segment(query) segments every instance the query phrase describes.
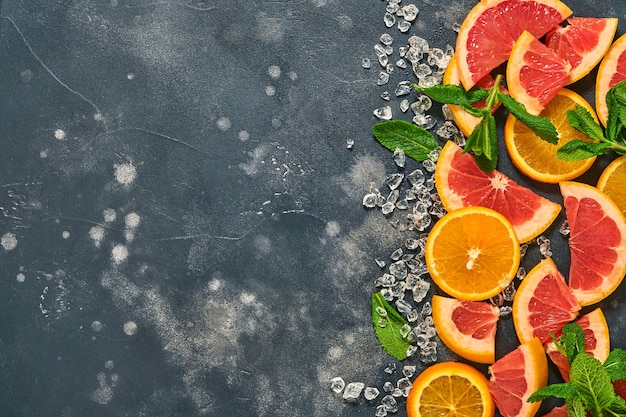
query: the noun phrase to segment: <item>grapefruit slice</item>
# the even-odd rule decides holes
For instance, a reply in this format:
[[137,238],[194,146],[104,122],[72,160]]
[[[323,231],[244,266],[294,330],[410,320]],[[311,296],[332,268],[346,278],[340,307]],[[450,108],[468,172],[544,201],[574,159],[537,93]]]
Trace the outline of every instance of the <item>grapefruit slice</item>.
[[525,106],[527,111],[534,115],[539,115],[552,98],[566,85],[570,77],[571,65],[541,42],[528,31],[524,31],[515,43],[512,49],[506,71],[507,83],[510,95]]
[[499,171],[495,170],[488,174],[483,172],[469,153],[463,153],[462,149],[452,141],[448,141],[444,146],[438,160],[435,172],[435,183],[442,202],[447,210],[451,211],[470,206],[483,206],[497,211],[506,217],[511,223],[521,243],[529,241],[547,229],[558,215],[561,209],[560,205],[547,199],[520,185]]
[[[585,337],[584,350],[602,362],[606,360],[610,351],[610,341],[608,324],[604,315],[600,308],[596,308],[595,310],[577,319],[575,322],[583,329]],[[546,351],[548,356],[557,367],[561,375],[566,382],[569,382],[570,365],[566,357],[559,352],[553,341],[546,343]],[[562,332],[558,330],[555,334],[557,340],[561,337]]]
[[499,412],[504,417],[531,417],[535,415],[541,404],[540,402],[531,403],[527,401],[528,397],[536,391],[546,386],[548,381],[548,365],[542,343],[537,338],[533,338],[496,361],[489,369],[491,376],[489,382],[489,389]]
[[620,210],[612,200],[597,188],[586,184],[575,182],[562,182],[559,187],[563,196],[566,217],[570,228],[569,243],[571,257],[569,275],[569,286],[580,304],[584,306],[593,304],[602,300],[611,294],[621,283],[626,273],[626,219]]
[[495,361],[495,340],[497,323],[500,316],[500,310],[490,303],[477,301],[466,301],[436,295],[432,296],[432,315],[435,327],[442,342],[453,352],[466,359],[479,363],[490,364]]
[[556,0],[482,0],[472,8],[460,26],[456,44],[456,57],[459,68],[459,74],[462,85],[468,90],[489,73],[508,59],[514,43],[525,29],[536,37],[541,37],[571,15],[572,11],[563,2]]
[[489,389],[488,382],[484,375],[468,364],[450,361],[438,363],[427,368],[416,378],[408,395],[406,407],[408,417],[439,417],[444,416],[467,417],[493,417],[495,410],[494,404]]
[[571,66],[571,72],[567,85],[577,81],[586,75],[602,60],[612,43],[617,29],[618,19],[614,18],[573,17],[567,20],[567,25],[558,27],[547,34],[545,44],[559,56],[569,62]]
[[562,406],[557,406],[553,408],[547,413],[542,416],[543,417],[568,417],[567,408],[565,405],[560,405]]
[[512,313],[515,330],[520,342],[525,343],[537,336],[542,343],[550,342],[551,338],[550,333],[556,333],[566,324],[575,319],[580,309],[580,305],[551,258],[546,258],[536,265],[526,276],[521,283],[513,300]]
[[603,171],[596,186],[614,201],[626,217],[626,156],[620,156],[611,162]]
[[621,81],[626,80],[626,34],[624,34],[613,43],[602,60],[598,69],[596,80],[595,96],[596,100],[596,110],[598,117],[602,124],[606,125],[608,114],[608,110],[606,102],[606,96],[609,90]]

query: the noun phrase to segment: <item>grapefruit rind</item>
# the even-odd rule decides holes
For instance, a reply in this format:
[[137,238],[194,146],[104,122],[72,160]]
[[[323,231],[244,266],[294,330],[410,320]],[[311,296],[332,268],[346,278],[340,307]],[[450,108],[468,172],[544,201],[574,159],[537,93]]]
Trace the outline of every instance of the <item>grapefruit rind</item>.
[[[587,184],[569,181],[560,182],[561,193],[563,196],[566,216],[570,229],[569,241],[570,251],[570,258],[569,285],[581,306],[587,306],[598,302],[606,298],[616,290],[623,280],[626,273],[626,219],[617,205],[605,194],[597,188]],[[583,209],[588,211],[587,218],[582,220],[583,231],[578,229],[578,222],[581,217],[580,210],[576,206],[576,212],[569,206],[572,198],[579,202],[584,201]],[[610,237],[604,227],[609,227],[618,232],[620,236],[614,236],[610,242]],[[592,213],[588,210],[595,210],[599,205],[605,217],[599,218],[597,213]],[[589,283],[593,276],[601,276],[601,283]],[[607,273],[600,273],[597,269],[604,265],[611,270]],[[585,284],[592,288],[584,288]]]
[[[542,402],[528,402],[528,396],[547,385],[548,379],[548,365],[543,346],[538,338],[532,338],[501,358],[489,367],[490,378],[489,387],[498,411],[505,417],[530,417],[535,416]],[[520,364],[520,355],[523,359]]]
[[[559,271],[551,258],[545,258],[529,271],[519,286],[513,301],[512,312],[515,331],[521,343],[525,343],[537,336],[543,344],[551,339],[549,334],[560,330],[563,325],[572,321],[577,317],[580,307],[576,299],[567,285],[563,276]],[[538,294],[539,297],[535,297],[536,291],[541,282],[548,277],[553,290],[558,291],[553,294]],[[537,317],[529,310],[544,305],[543,316]]]
[[604,192],[620,209],[626,217],[626,187],[623,185],[626,184],[626,156],[622,155],[613,160],[603,171],[598,179],[597,188]]
[[[432,315],[439,338],[450,350],[463,358],[479,363],[490,364],[495,361],[495,347],[496,325],[500,315],[500,310],[488,302],[467,302],[457,299],[434,295],[432,299]],[[470,310],[476,313],[469,318],[476,326],[475,331],[482,333],[477,337],[463,331],[456,326],[453,317],[454,313],[463,314]]]
[[622,68],[620,73],[617,72],[620,65],[620,59],[626,51],[626,33],[615,41],[604,56],[599,66],[596,78],[595,98],[596,102],[596,110],[598,117],[602,124],[606,126],[608,115],[608,109],[606,101],[606,96],[611,87],[621,81],[626,79],[626,68]]
[[[454,121],[461,132],[467,137],[469,137],[474,129],[478,124],[480,122],[481,118],[472,115],[467,112],[460,106],[452,104],[447,104],[453,116]],[[456,58],[453,56],[443,75],[443,84],[448,85],[459,85],[461,84],[458,72]]]
[[[561,205],[537,194],[527,188],[523,187],[499,171],[495,170],[488,174],[479,169],[471,155],[462,153],[462,149],[452,141],[448,141],[444,146],[440,154],[435,171],[435,184],[439,195],[446,210],[451,211],[474,205],[487,207],[495,210],[507,217],[512,224],[520,243],[528,242],[542,233],[554,222],[561,210]],[[472,192],[481,195],[481,201],[470,202],[468,196],[464,196],[462,190],[457,186],[453,185],[454,176],[466,176],[471,183]],[[509,204],[501,199],[507,187],[510,191],[513,187],[521,194]],[[533,213],[522,221],[516,221],[512,216],[519,216],[522,212]],[[455,158],[463,158],[464,165],[462,170],[455,168]],[[492,184],[493,188],[488,189]]]
[[[542,43],[528,31],[523,31],[513,46],[506,69],[507,85],[511,96],[525,106],[527,112],[534,115],[539,115],[552,98],[567,84],[571,70],[571,65]],[[550,73],[547,73],[546,67],[550,67]],[[539,61],[536,57],[541,57]]]

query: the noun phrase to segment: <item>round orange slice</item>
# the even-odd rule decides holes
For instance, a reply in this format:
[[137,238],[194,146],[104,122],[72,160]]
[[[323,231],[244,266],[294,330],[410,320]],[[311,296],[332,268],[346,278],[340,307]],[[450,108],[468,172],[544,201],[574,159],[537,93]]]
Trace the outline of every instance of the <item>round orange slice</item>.
[[567,85],[577,81],[586,75],[602,60],[612,43],[617,29],[618,19],[613,18],[574,17],[567,20],[567,25],[558,27],[547,34],[545,44],[561,57],[571,64],[571,72]]
[[626,34],[624,34],[613,43],[605,55],[600,64],[596,78],[596,83],[595,94],[597,115],[602,124],[606,125],[608,114],[608,108],[606,102],[606,95],[610,89],[621,81],[626,80]]
[[455,55],[459,66],[459,74],[462,85],[468,90],[484,77],[508,59],[514,44],[523,31],[527,30],[536,37],[541,37],[571,15],[572,11],[563,2],[556,0],[482,0],[473,7],[461,24],[457,38]]
[[489,388],[497,408],[503,417],[531,417],[536,414],[542,402],[529,403],[527,400],[531,394],[547,385],[548,379],[548,365],[542,343],[537,338],[533,338],[496,361],[489,369],[491,376],[489,382]]
[[571,70],[571,65],[542,43],[528,31],[524,31],[513,46],[506,69],[507,85],[511,96],[524,105],[527,111],[534,115],[538,115],[550,101],[568,82]]
[[427,368],[414,381],[410,392],[407,398],[406,408],[408,417],[492,417],[495,413],[495,408],[489,389],[486,377],[470,365],[463,363],[450,361],[438,363]]
[[533,337],[538,337],[542,344],[551,340],[550,333],[555,333],[561,329],[563,325],[575,319],[580,309],[580,305],[551,258],[546,258],[529,271],[519,286],[513,301],[512,312],[515,330],[519,340],[523,343],[530,341]]
[[444,146],[440,154],[435,171],[435,183],[442,202],[448,211],[453,211],[463,207],[476,206],[483,206],[497,211],[503,215],[510,221],[514,228],[519,241],[526,242],[541,234],[551,225],[561,210],[561,206],[557,203],[551,201],[520,185],[499,171],[495,170],[488,174],[483,172],[469,153],[463,153],[462,149],[452,141],[448,141]]
[[453,352],[466,359],[479,363],[490,364],[495,361],[495,342],[497,322],[500,316],[500,310],[490,303],[478,301],[467,301],[435,295],[432,298],[432,316],[437,333],[444,344]]
[[485,300],[496,295],[509,285],[518,270],[520,259],[520,249],[516,234],[510,222],[501,214],[491,209],[478,206],[472,206],[449,212],[434,225],[427,239],[425,249],[426,266],[435,283],[446,293],[458,299],[473,301]]
[[[585,337],[584,350],[602,362],[606,360],[610,352],[610,340],[608,324],[601,308],[597,308],[591,312],[578,318],[575,322],[583,329]],[[569,381],[570,365],[566,357],[560,353],[552,340],[545,345],[548,356],[557,367],[561,375],[566,382]],[[557,340],[561,337],[563,332],[559,331],[555,333]]]
[[626,156],[620,156],[611,162],[603,171],[596,186],[615,202],[615,203],[626,217]]
[[570,90],[565,88],[560,90],[541,113],[540,115],[549,119],[555,126],[559,135],[558,144],[552,144],[543,140],[532,132],[528,127],[509,114],[505,123],[504,134],[505,144],[509,155],[514,165],[525,175],[534,180],[546,183],[556,183],[577,178],[589,169],[597,158],[593,157],[578,161],[564,161],[557,156],[557,149],[575,139],[591,142],[591,139],[571,126],[566,117],[566,112],[579,105],[585,108],[595,117],[594,111],[590,104],[581,96]]
[[626,272],[626,219],[615,203],[605,194],[595,187],[583,183],[573,182],[561,182],[560,188],[564,201],[565,212],[570,231],[569,238],[570,255],[569,286],[581,305],[586,306],[599,302],[615,291],[622,281]]

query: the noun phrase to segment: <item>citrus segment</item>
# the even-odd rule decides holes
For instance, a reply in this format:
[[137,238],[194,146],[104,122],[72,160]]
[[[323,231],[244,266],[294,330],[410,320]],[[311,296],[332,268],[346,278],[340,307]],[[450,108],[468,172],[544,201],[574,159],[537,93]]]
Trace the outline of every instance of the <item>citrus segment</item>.
[[511,113],[507,118],[504,130],[504,137],[507,151],[514,165],[524,174],[530,178],[545,183],[555,183],[576,178],[588,170],[593,164],[596,158],[589,158],[579,161],[564,161],[557,156],[557,149],[573,140],[579,140],[591,142],[591,139],[571,126],[566,117],[566,112],[573,109],[579,105],[585,108],[595,117],[593,109],[585,99],[576,93],[568,89],[561,89],[558,93],[543,110],[540,115],[549,119],[555,126],[559,135],[558,144],[552,144],[535,135],[527,126],[520,122]]
[[459,75],[463,86],[468,90],[475,85],[477,81],[481,79],[508,59],[513,45],[523,31],[527,30],[537,37],[541,37],[573,13],[563,2],[555,0],[483,0],[474,6],[461,24],[457,38],[456,47],[456,57],[459,68]]
[[574,182],[561,182],[560,188],[564,201],[565,212],[570,231],[569,239],[570,255],[569,285],[580,304],[584,306],[596,303],[610,295],[621,283],[626,273],[626,218],[612,200],[597,188],[586,184]]
[[[604,314],[600,308],[596,308],[595,310],[579,318],[575,321],[583,330],[585,335],[584,350],[602,362],[606,360],[610,351],[610,344],[609,329]],[[561,375],[565,381],[569,381],[570,364],[565,356],[560,353],[553,341],[546,343],[546,351],[549,357],[557,367]],[[557,340],[562,336],[562,330],[555,333]]]
[[512,49],[506,71],[507,83],[510,95],[525,106],[526,111],[537,116],[550,101],[568,82],[571,70],[571,65],[542,43],[528,31],[524,31],[514,45]]
[[484,207],[475,206],[460,209],[447,213],[433,227],[427,239],[425,249],[426,266],[432,278],[442,291],[458,299],[473,301],[484,300],[496,295],[506,288],[518,270],[520,259],[520,247],[514,230],[510,222],[498,212]]
[[605,55],[600,64],[596,78],[595,99],[596,97],[596,110],[600,121],[605,125],[608,117],[608,110],[606,102],[606,95],[610,89],[621,81],[626,80],[626,33],[616,40],[611,46]]
[[568,323],[575,319],[580,309],[578,302],[551,258],[546,258],[534,267],[526,276],[520,284],[513,302],[512,311],[515,330],[519,340],[523,343],[530,341],[533,337],[538,337],[541,342],[545,343],[551,340],[550,333],[554,333],[560,330],[564,324]]
[[414,381],[410,392],[407,398],[407,417],[493,417],[495,409],[486,377],[470,365],[457,362],[442,362],[431,366],[424,370]]
[[542,416],[544,417],[568,417],[567,409],[568,408],[564,405],[560,406],[555,407],[547,413]]
[[444,344],[453,352],[466,359],[479,363],[492,364],[495,360],[495,340],[497,323],[500,315],[500,310],[488,302],[472,301],[466,301],[434,295],[432,299],[432,315],[437,333]]
[[568,84],[577,81],[586,75],[600,62],[612,43],[617,29],[618,19],[614,18],[573,17],[567,20],[568,25],[558,27],[549,32],[546,36],[546,45],[564,59],[570,63],[571,71]]
[[620,209],[625,216],[626,214],[626,156],[620,156],[611,162],[603,171],[598,181],[597,187],[609,197]]
[[546,356],[541,342],[537,338],[533,338],[496,361],[489,369],[491,376],[489,382],[489,388],[497,408],[503,417],[533,417],[538,410],[541,404],[540,402],[527,402],[528,397],[537,390],[546,386],[548,381],[548,368]]
[[502,214],[511,222],[520,242],[526,242],[539,235],[549,227],[562,209],[560,205],[547,199],[520,185],[507,176],[496,170],[487,174],[480,169],[472,156],[468,153],[463,153],[462,149],[452,141],[448,141],[444,146],[440,154],[435,171],[435,183],[442,202],[448,211],[453,211],[463,207],[476,206],[488,207]]

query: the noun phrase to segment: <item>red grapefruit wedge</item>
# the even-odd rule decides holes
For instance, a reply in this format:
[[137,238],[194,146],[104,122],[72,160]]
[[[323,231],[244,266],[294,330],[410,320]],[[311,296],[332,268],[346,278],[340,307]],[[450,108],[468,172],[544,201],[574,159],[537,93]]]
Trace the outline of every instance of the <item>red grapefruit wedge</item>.
[[613,43],[602,60],[598,69],[596,80],[595,99],[596,97],[596,111],[599,119],[605,126],[608,118],[608,110],[606,102],[606,95],[610,89],[620,82],[626,80],[626,34],[624,34]]

